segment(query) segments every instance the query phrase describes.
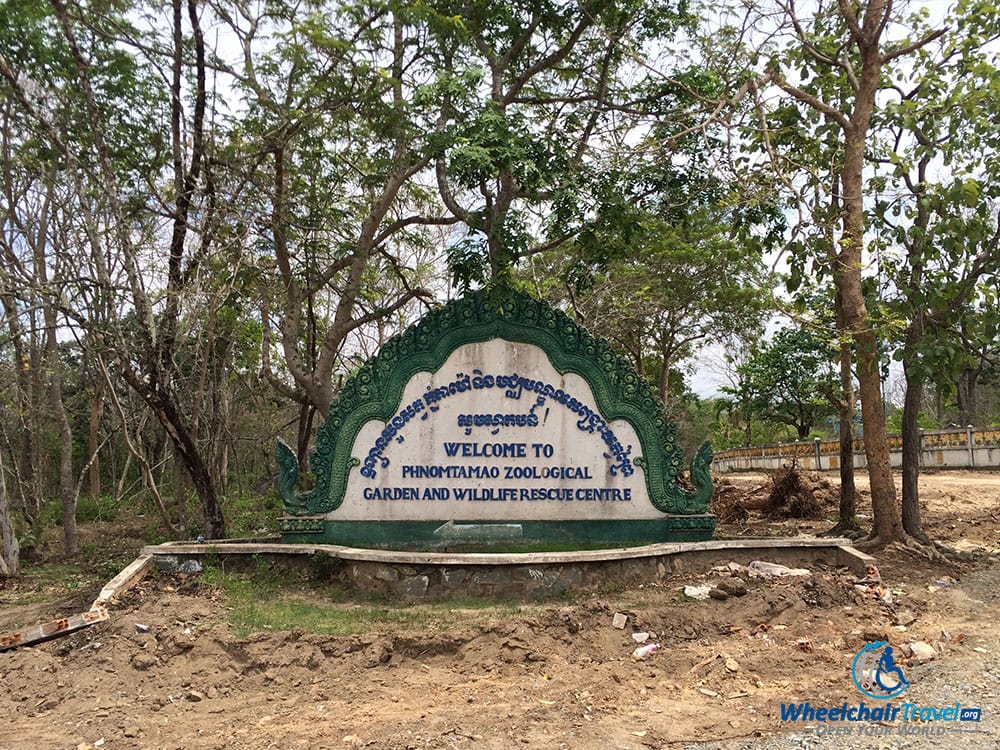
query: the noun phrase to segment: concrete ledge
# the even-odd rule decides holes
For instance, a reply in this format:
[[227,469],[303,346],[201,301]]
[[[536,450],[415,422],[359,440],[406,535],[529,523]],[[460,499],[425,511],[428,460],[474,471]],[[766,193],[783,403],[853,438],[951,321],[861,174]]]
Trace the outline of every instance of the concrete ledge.
[[839,538],[798,537],[724,540],[653,544],[640,547],[541,553],[474,553],[464,554],[366,549],[320,544],[286,544],[237,542],[169,543],[142,548],[142,555],[151,557],[159,569],[196,574],[213,557],[226,561],[257,557],[289,563],[318,556],[328,562],[332,576],[348,586],[367,591],[376,591],[416,598],[451,595],[533,597],[569,591],[628,585],[661,579],[670,573],[690,571],[730,560],[745,564],[757,558],[797,566],[819,563],[848,567],[861,576],[872,558],[852,548],[850,540]]
[[851,545],[851,540],[843,538],[790,537],[661,543],[634,547],[573,551],[514,553],[463,553],[415,552],[360,548],[323,544],[287,544],[207,541],[203,543],[173,542],[143,547],[142,555],[210,556],[215,555],[313,555],[319,553],[345,560],[367,561],[411,565],[487,565],[552,564],[582,562],[596,562],[683,554],[704,551],[730,551],[744,553],[754,550],[803,550],[832,549]]

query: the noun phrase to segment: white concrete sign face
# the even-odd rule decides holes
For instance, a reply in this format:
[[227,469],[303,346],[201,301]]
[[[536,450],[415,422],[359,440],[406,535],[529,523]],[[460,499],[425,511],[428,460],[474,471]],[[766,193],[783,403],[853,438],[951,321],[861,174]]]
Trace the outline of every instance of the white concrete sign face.
[[389,422],[397,427],[393,440],[381,437],[387,423],[375,420],[363,424],[350,453],[362,463],[351,468],[343,503],[327,517],[336,521],[511,520],[634,520],[663,518],[649,501],[644,470],[632,461],[642,453],[634,427],[624,421],[606,422],[600,414],[587,380],[575,374],[559,374],[540,347],[494,338],[458,347],[436,373],[419,372],[407,382],[397,415]]

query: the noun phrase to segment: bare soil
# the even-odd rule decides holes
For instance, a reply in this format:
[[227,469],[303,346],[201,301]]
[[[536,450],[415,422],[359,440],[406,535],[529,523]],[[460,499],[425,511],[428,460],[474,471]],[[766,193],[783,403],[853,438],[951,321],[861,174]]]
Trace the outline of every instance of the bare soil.
[[[808,578],[746,579],[748,593],[723,600],[693,601],[680,595],[683,585],[724,581],[731,574],[707,569],[626,589],[536,605],[463,610],[457,603],[444,622],[408,631],[377,630],[363,635],[328,636],[299,632],[264,632],[238,638],[228,621],[225,594],[192,578],[156,576],[141,583],[112,608],[110,621],[50,643],[0,654],[0,748],[353,748],[591,748],[600,750],[681,747],[698,741],[782,736],[779,704],[808,700],[821,706],[859,700],[849,674],[852,657],[868,640],[889,640],[903,656],[912,641],[924,641],[938,649],[933,668],[969,670],[979,654],[998,652],[1000,609],[993,581],[1000,570],[1000,472],[926,473],[921,480],[925,523],[931,536],[972,553],[973,559],[947,564],[893,548],[878,555],[879,569],[895,600],[891,606],[859,593],[846,569],[816,568]],[[30,580],[0,587],[0,631],[85,609],[94,591],[42,591],[39,601],[21,605]],[[720,527],[720,536],[819,533],[832,525],[837,506],[836,477],[811,477],[827,517],[781,521],[759,511]],[[723,494],[756,497],[770,480],[763,474],[720,477]],[[662,649],[641,662],[631,657],[635,631],[652,632]],[[902,657],[899,661],[916,682],[928,667]],[[611,627],[616,611],[629,615],[624,630]],[[959,683],[975,686],[977,675],[967,674]]]

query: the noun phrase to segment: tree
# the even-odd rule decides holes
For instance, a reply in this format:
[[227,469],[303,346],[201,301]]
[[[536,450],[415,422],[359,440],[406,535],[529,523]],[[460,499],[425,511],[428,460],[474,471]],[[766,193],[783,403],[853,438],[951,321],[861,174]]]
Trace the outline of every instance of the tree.
[[[247,99],[251,112],[233,131],[226,155],[228,181],[250,186],[248,226],[260,250],[257,267],[264,321],[264,365],[270,381],[281,393],[303,405],[300,438],[307,438],[312,410],[325,415],[338,392],[335,371],[346,372],[341,356],[352,335],[404,308],[413,300],[430,296],[419,284],[420,275],[406,265],[414,256],[407,250],[425,244],[424,229],[458,220],[439,216],[415,178],[431,164],[430,143],[437,134],[436,111],[420,98],[426,43],[418,12],[404,4],[361,3],[306,11],[291,4],[234,10],[220,3],[213,8],[239,42],[243,55],[237,65],[218,63]],[[273,370],[270,348],[275,327],[288,382]],[[369,294],[371,278],[381,279],[376,293]],[[300,439],[300,458],[304,460],[305,442]]]
[[[648,40],[667,38],[690,19],[683,5],[635,0],[582,4],[510,0],[464,6],[447,1],[435,4],[437,34],[429,51],[437,82],[445,146],[436,152],[434,166],[440,196],[448,210],[464,224],[464,234],[449,246],[449,263],[459,285],[479,284],[506,272],[519,260],[582,238],[623,198],[613,193],[620,184],[614,174],[636,149],[623,146],[636,126],[632,112],[649,122],[645,106],[634,104],[643,93],[630,60]],[[600,157],[604,149],[613,152],[608,160]]]
[[679,368],[705,345],[734,333],[744,333],[760,325],[759,316],[765,305],[759,257],[719,230],[718,212],[705,207],[672,224],[655,216],[646,216],[632,232],[627,247],[613,249],[617,241],[609,237],[606,243],[595,240],[611,258],[607,263],[596,263],[588,246],[577,247],[569,256],[564,250],[553,251],[551,260],[566,280],[564,287],[550,289],[550,295],[555,301],[568,304],[579,320],[594,333],[612,341],[633,363],[638,372],[653,383],[661,400],[672,410],[683,396],[682,377],[678,383]]
[[[724,50],[710,53],[722,68],[729,96],[714,99],[712,120],[740,105],[753,111],[743,122],[747,132],[754,131],[781,184],[794,184],[797,178],[788,168],[801,166],[800,179],[819,197],[830,196],[830,207],[839,213],[839,225],[832,245],[801,243],[809,259],[821,266],[826,264],[834,283],[841,334],[853,345],[865,433],[865,446],[872,497],[873,529],[868,543],[873,547],[905,538],[890,463],[881,388],[879,337],[868,311],[863,286],[866,238],[866,167],[874,114],[887,82],[884,75],[889,64],[906,58],[943,35],[944,29],[921,30],[909,35],[892,0],[870,0],[860,3],[839,2],[809,9],[810,18],[802,18],[795,3],[780,2],[771,7],[750,5],[742,28],[764,36],[749,38],[732,28],[710,41]],[[804,128],[810,140],[837,147],[832,153],[834,182],[813,178],[808,152],[803,160],[793,153],[779,158],[772,135],[795,127]],[[767,99],[775,91],[782,97],[776,106]],[[822,247],[822,255],[809,250]]]
[[8,496],[6,474],[3,464],[3,451],[0,451],[0,578],[18,576],[20,567],[19,559],[20,555],[19,543],[13,525],[11,507]]
[[[197,3],[172,0],[170,27],[149,32],[167,31],[167,39],[147,44],[126,19],[126,9],[52,0],[49,8],[5,4],[15,38],[6,48],[13,52],[0,60],[0,77],[25,130],[23,160],[33,158],[50,167],[49,179],[74,189],[62,205],[67,243],[56,248],[64,265],[63,288],[26,283],[55,306],[78,331],[84,331],[161,423],[189,474],[201,501],[204,533],[211,537],[225,536],[225,523],[212,480],[195,440],[175,386],[175,356],[186,294],[199,280],[199,269],[213,248],[217,218],[207,128],[206,47]],[[185,108],[185,60],[193,59],[192,109]],[[125,48],[124,40],[149,65],[145,69]],[[166,81],[166,92],[157,88],[159,80]],[[162,185],[150,176],[164,176]]]
[[805,329],[785,328],[778,331],[769,342],[756,351],[740,368],[742,387],[738,393],[731,389],[725,389],[739,399],[744,401],[763,419],[793,426],[800,441],[806,439],[814,426],[829,409],[829,403],[823,394],[831,391],[835,386],[836,379],[832,366],[831,345]]
[[977,316],[975,301],[983,278],[996,272],[1000,263],[1000,220],[995,159],[982,157],[999,153],[994,117],[988,115],[997,102],[989,89],[1000,74],[983,53],[986,46],[1000,35],[1000,16],[992,4],[961,4],[947,25],[958,29],[944,37],[941,50],[934,53],[926,47],[917,51],[918,77],[910,70],[896,72],[898,100],[885,107],[882,115],[893,137],[881,156],[887,172],[877,180],[884,197],[876,206],[876,217],[905,254],[895,258],[890,250],[884,254],[886,269],[896,288],[895,308],[906,323],[897,357],[902,363],[906,385],[902,419],[902,524],[907,533],[923,542],[930,542],[921,525],[919,505],[920,435],[918,420],[924,385],[931,381],[946,389],[951,375],[970,358],[956,331]]

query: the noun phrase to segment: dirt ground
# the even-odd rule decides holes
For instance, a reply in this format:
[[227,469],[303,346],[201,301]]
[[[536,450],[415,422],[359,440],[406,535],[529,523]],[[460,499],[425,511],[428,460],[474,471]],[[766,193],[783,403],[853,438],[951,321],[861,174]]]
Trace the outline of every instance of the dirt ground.
[[[952,670],[962,690],[977,690],[977,674],[966,674],[979,655],[998,653],[1000,610],[994,583],[1000,570],[1000,472],[926,473],[921,480],[925,524],[931,536],[972,554],[957,565],[936,562],[899,548],[878,554],[879,569],[895,601],[891,606],[856,592],[848,570],[815,568],[806,578],[746,579],[748,593],[723,600],[694,601],[681,596],[682,586],[731,578],[730,572],[706,570],[649,582],[640,587],[540,604],[450,611],[446,625],[345,636],[324,636],[301,632],[266,632],[238,638],[229,622],[224,594],[195,580],[157,576],[144,580],[111,609],[111,621],[49,643],[0,654],[0,748],[248,748],[489,748],[632,749],[682,747],[709,740],[780,737],[789,731],[779,720],[779,704],[809,700],[816,706],[859,701],[849,673],[854,654],[868,641],[887,640],[905,657],[910,642],[923,641],[936,648],[936,658],[920,666],[915,658],[898,660],[915,684],[930,670]],[[29,580],[0,588],[0,631],[87,608],[89,591],[22,604]],[[816,533],[830,527],[830,520],[772,520],[755,516],[720,527],[723,536]],[[722,477],[726,492],[752,497],[768,477],[748,474]],[[634,631],[651,632],[662,649],[641,661],[632,659]],[[835,487],[826,488],[826,515],[836,515]],[[629,616],[625,629],[611,627],[616,611]],[[986,715],[979,730],[995,732],[994,718]],[[861,509],[868,499],[859,475]]]

